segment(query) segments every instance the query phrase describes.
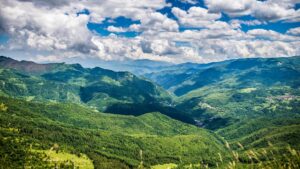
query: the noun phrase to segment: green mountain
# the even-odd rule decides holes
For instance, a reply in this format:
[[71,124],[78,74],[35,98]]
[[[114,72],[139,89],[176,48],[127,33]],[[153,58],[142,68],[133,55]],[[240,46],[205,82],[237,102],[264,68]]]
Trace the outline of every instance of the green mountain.
[[189,63],[177,65],[168,65],[144,76],[162,86],[162,88],[143,77],[139,77],[127,72],[116,72],[98,67],[94,68],[85,68],[78,64],[55,63],[51,64],[41,64],[25,61],[18,61],[5,57],[0,58],[0,168],[129,168],[267,168],[300,168],[300,87],[300,57],[260,59],[256,58],[234,60],[205,64],[199,64]]
[[3,68],[0,68],[0,94],[7,96],[13,96],[34,101],[46,101],[69,102],[87,105],[100,111],[119,114],[123,114],[140,115],[149,112],[159,111],[176,119],[191,123],[195,122],[183,113],[169,106],[172,102],[172,96],[160,87],[145,79],[136,76],[128,72],[116,72],[104,69],[98,67],[94,68],[84,68],[78,64],[66,64],[62,63],[54,64],[37,64],[33,62],[23,61],[18,61],[5,57],[0,57],[0,64]]
[[[158,164],[170,163],[183,164],[196,163],[200,155],[206,163],[213,164],[216,159],[213,154],[222,153],[226,156],[223,140],[216,135],[206,130],[180,122],[174,119],[189,122],[194,121],[170,106],[173,97],[161,88],[149,81],[138,77],[128,72],[116,72],[99,68],[84,68],[77,64],[68,65],[63,63],[53,64],[40,64],[24,61],[18,61],[5,57],[1,57],[0,81],[1,85],[0,89],[1,93],[0,102],[1,112],[0,116],[1,124],[0,136],[1,144],[1,156],[0,166],[16,168],[21,166],[30,167],[42,166],[46,168],[58,166],[66,168],[78,165],[84,168],[92,165],[97,168],[135,168],[139,166],[148,167]],[[81,166],[82,161],[91,164],[86,166]],[[51,162],[57,158],[61,159],[55,163]],[[115,114],[101,113],[103,111]],[[55,149],[58,153],[51,153]],[[208,153],[212,155],[204,155]]]
[[[178,102],[177,107],[185,112],[198,119],[207,122],[212,118],[214,123],[217,121],[226,125],[226,123],[240,119],[244,115],[246,118],[260,116],[270,104],[278,103],[284,100],[290,100],[290,102],[297,102],[299,94],[300,78],[300,57],[292,57],[290,58],[285,58],[257,59],[259,58],[233,60],[196,66],[194,64],[191,69],[189,65],[182,69],[175,69],[147,75],[147,77],[161,85],[178,96]],[[214,128],[219,126],[212,126],[208,128]],[[164,83],[166,81],[169,83]]]
[[189,64],[182,69],[171,69],[166,71],[145,75],[178,96],[176,108],[185,112],[195,119],[198,126],[213,130],[219,135],[223,137],[232,145],[239,149],[238,143],[244,145],[243,149],[254,149],[266,148],[270,143],[277,148],[293,145],[296,149],[300,148],[299,136],[300,120],[300,57],[292,57],[288,58],[278,58],[264,59],[258,58],[233,60],[196,66],[189,68]]

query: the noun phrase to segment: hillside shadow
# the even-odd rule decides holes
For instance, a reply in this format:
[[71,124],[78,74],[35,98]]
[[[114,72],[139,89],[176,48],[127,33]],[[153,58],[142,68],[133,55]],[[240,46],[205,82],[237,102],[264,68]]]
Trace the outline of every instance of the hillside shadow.
[[141,104],[129,103],[124,104],[122,103],[117,103],[119,104],[114,104],[110,106],[108,106],[106,110],[103,112],[108,113],[126,115],[130,115],[137,116],[142,115],[146,113],[153,112],[159,112],[172,118],[183,122],[191,124],[195,124],[195,121],[190,117],[184,113],[172,107],[165,106],[158,104],[153,104],[139,103]]

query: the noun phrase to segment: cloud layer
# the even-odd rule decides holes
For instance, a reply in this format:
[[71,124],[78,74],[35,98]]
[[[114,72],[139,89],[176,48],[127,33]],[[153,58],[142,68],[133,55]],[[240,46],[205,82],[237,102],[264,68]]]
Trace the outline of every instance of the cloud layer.
[[[192,0],[185,0],[180,3],[189,4],[188,9],[160,0],[96,0],[92,1],[86,0],[54,0],[50,1],[38,0],[1,0],[0,21],[0,30],[1,36],[9,36],[8,42],[0,43],[0,50],[8,52],[19,51],[31,52],[32,58],[41,61],[62,61],[66,58],[79,57],[90,57],[108,60],[139,59],[146,59],[166,61],[178,63],[185,62],[209,62],[233,58],[250,57],[276,57],[300,55],[300,32],[299,28],[300,12],[296,7],[300,0],[269,0],[265,1],[247,0],[204,0],[204,6],[197,5],[198,1]],[[264,26],[272,25],[291,23],[295,26],[283,32],[277,32],[270,27],[264,30]],[[131,20],[124,24],[114,22],[119,16]],[[102,25],[92,30],[87,26],[92,23]],[[107,31],[109,35],[103,35],[100,31]],[[135,36],[129,36],[131,31]],[[167,12],[162,12],[165,8]]]

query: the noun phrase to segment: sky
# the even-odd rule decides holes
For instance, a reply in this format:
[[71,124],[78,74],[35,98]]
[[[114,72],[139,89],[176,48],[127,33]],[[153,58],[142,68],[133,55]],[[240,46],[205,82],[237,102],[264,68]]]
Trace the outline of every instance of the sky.
[[80,61],[91,62],[97,60],[117,61],[143,59],[176,63],[192,62],[201,63],[215,62],[230,59],[256,57],[284,57],[300,55],[300,0],[0,0],[0,54],[20,60],[30,60],[38,62],[47,62]]

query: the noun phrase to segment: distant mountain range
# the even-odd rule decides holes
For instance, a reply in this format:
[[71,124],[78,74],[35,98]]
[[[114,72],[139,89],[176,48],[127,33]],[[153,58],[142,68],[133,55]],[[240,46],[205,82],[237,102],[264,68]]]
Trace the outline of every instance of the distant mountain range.
[[150,73],[162,70],[166,67],[169,67],[175,65],[175,64],[168,62],[161,61],[157,61],[146,59],[141,59],[133,60],[128,58],[123,60],[102,60],[98,58],[78,58],[74,59],[71,58],[63,60],[67,63],[80,63],[85,67],[91,67],[89,68],[95,67],[99,67],[115,71],[127,71],[132,73],[136,75],[142,75],[148,73]]
[[[195,65],[178,65],[178,68],[167,69],[160,72],[156,72],[144,75],[145,76],[163,87],[170,92],[178,96],[177,102],[177,108],[191,115],[201,121],[199,124],[210,124],[212,128],[218,127],[218,124],[226,125],[231,120],[236,120],[242,116],[254,116],[263,109],[262,103],[269,104],[268,98],[275,96],[288,95],[296,95],[298,99],[300,82],[300,56],[285,58],[255,58],[232,60],[214,63]],[[256,105],[258,107],[252,107]]]
[[[299,57],[293,57],[289,58],[272,58],[270,59],[256,58],[233,60],[226,61],[214,63],[204,64],[188,64],[176,65],[172,67],[166,69],[162,71],[150,73],[144,76],[152,80],[162,86],[166,89],[171,91],[175,94],[179,96],[183,95],[193,90],[200,88],[204,86],[210,85],[218,83],[223,83],[223,81],[236,76],[237,80],[241,83],[251,83],[259,85],[269,85],[273,84],[277,82],[284,82],[288,80],[286,83],[293,81],[298,80],[299,74],[299,67],[300,61]],[[249,81],[254,80],[251,82]]]

